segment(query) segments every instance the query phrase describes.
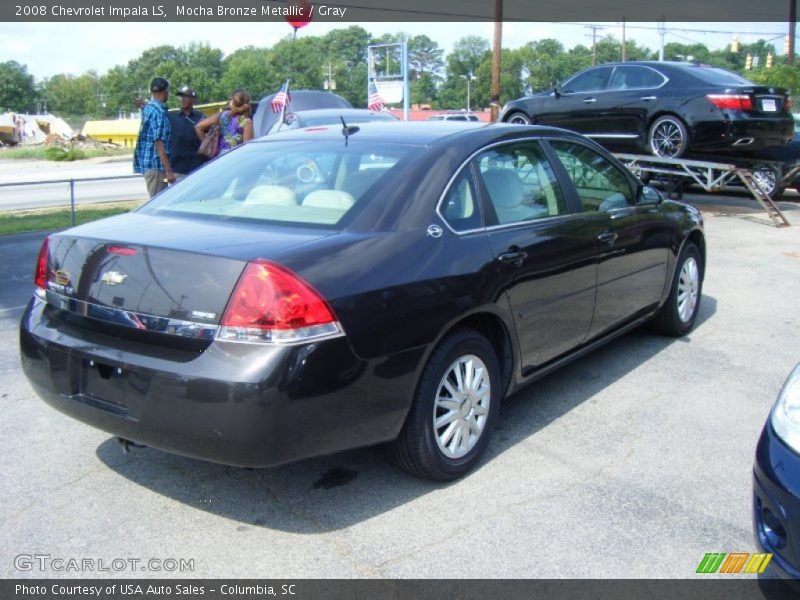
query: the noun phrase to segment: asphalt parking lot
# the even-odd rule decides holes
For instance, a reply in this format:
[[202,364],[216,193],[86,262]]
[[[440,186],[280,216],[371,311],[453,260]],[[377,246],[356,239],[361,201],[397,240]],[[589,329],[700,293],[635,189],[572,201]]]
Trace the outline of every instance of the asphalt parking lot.
[[[24,234],[0,240],[0,415],[0,577],[146,576],[295,578],[362,577],[483,578],[691,578],[706,552],[751,552],[751,473],[755,443],[780,386],[800,356],[797,333],[800,328],[800,209],[786,212],[794,227],[775,229],[761,211],[712,205],[705,210],[709,260],[697,329],[685,339],[666,339],[639,329],[535,384],[506,401],[486,460],[468,477],[447,486],[416,480],[389,464],[381,448],[364,449],[267,470],[234,469],[142,448],[125,455],[112,437],[61,415],[36,398],[19,370],[17,329],[22,307],[31,293],[33,265],[43,234]],[[65,559],[194,559],[192,572],[145,572],[130,570],[83,573],[15,568],[16,555],[44,554]]]

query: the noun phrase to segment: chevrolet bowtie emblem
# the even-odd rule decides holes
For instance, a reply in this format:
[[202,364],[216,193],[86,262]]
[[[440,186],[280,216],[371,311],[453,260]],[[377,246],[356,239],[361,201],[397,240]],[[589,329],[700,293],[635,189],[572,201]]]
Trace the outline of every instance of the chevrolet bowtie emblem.
[[115,271],[107,271],[102,275],[101,280],[105,283],[112,286],[120,284],[124,282],[127,277],[127,274],[123,274]]

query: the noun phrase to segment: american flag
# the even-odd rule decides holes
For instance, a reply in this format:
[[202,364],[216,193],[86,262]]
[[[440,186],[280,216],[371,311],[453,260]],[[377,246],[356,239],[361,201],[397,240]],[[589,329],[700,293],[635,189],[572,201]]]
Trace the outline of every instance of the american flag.
[[368,92],[369,90],[368,101],[368,110],[381,110],[384,106],[383,101],[378,91],[376,84],[374,80],[372,80],[369,85]]
[[280,113],[283,109],[291,100],[288,90],[288,79],[274,96],[271,105],[273,113]]

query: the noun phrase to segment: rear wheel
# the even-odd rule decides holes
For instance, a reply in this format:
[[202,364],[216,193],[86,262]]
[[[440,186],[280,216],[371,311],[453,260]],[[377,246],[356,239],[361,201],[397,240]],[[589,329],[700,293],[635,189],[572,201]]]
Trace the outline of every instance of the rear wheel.
[[686,334],[692,330],[696,319],[700,304],[704,271],[701,257],[698,247],[692,242],[686,241],[677,262],[675,274],[669,296],[653,323],[656,330],[666,335],[678,337]]
[[423,371],[412,407],[399,437],[389,445],[391,456],[403,469],[416,476],[441,481],[453,480],[465,474],[474,467],[487,447],[498,415],[501,392],[501,380],[499,362],[492,346],[482,335],[472,329],[460,329],[447,336],[432,353]]
[[520,111],[517,111],[510,114],[506,121],[508,123],[513,124],[524,125],[528,125],[532,122],[529,116]]
[[779,199],[783,194],[785,188],[780,185],[782,177],[781,171],[777,166],[769,164],[760,164],[753,167],[752,172],[753,182],[766,194],[773,200]]
[[689,141],[688,130],[682,121],[677,117],[670,115],[665,115],[655,120],[650,128],[648,138],[648,151],[653,155],[666,158],[678,158],[684,155],[688,149]]

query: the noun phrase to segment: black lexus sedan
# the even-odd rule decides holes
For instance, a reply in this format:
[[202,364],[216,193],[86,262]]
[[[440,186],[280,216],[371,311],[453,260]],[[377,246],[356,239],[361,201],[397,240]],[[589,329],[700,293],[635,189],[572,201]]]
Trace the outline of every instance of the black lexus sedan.
[[518,124],[533,123],[567,128],[588,136],[611,148],[630,148],[663,157],[676,158],[695,151],[731,154],[790,143],[794,134],[790,97],[786,89],[758,85],[733,73],[720,68],[690,63],[641,61],[599,65],[580,72],[548,91],[512,101],[504,106],[500,116],[501,121]]
[[36,268],[35,292],[22,318],[20,341],[23,369],[39,396],[61,412],[127,440],[206,460],[240,466],[269,466],[345,449],[387,442],[396,461],[414,475],[440,480],[457,478],[475,465],[487,447],[503,396],[648,320],[667,335],[683,335],[693,328],[700,300],[706,254],[701,214],[687,205],[666,200],[642,184],[600,146],[578,134],[546,127],[421,122],[299,129],[247,143],[213,161],[135,211],[52,234],[43,244]]

